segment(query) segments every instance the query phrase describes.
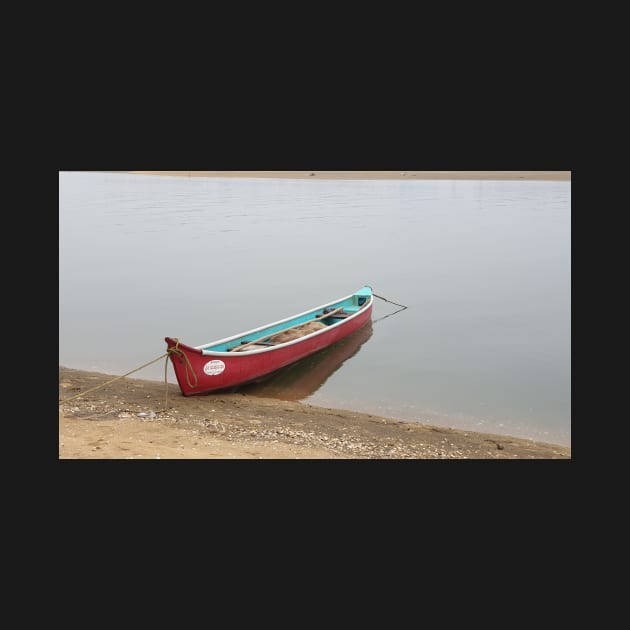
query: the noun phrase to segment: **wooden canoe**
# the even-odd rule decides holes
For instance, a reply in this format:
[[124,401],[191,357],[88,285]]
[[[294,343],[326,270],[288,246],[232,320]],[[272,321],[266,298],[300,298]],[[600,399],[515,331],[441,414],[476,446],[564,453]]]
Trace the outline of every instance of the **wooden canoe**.
[[166,337],[167,348],[179,386],[184,396],[201,395],[253,382],[329,346],[343,339],[366,324],[371,318],[373,299],[372,289],[365,285],[355,293],[281,320],[229,337],[195,347],[184,344],[176,338]]

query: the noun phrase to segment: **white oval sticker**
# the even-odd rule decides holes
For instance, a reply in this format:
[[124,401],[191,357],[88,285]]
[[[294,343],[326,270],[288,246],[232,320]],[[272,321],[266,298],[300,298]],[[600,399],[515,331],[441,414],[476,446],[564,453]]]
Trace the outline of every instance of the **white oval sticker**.
[[205,364],[203,369],[206,374],[211,376],[221,374],[225,369],[225,363],[220,360],[211,360]]

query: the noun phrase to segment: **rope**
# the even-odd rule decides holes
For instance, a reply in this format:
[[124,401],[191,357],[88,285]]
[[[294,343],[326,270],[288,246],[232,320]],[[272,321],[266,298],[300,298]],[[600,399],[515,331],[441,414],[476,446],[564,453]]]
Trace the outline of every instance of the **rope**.
[[[176,337],[176,346],[168,349],[167,352],[157,358],[146,363],[130,371],[123,375],[114,378],[102,384],[70,397],[59,400],[59,404],[65,403],[69,401],[110,385],[110,384],[144,368],[166,357],[165,366],[165,387],[166,391],[165,398],[165,408],[168,408],[168,391],[167,374],[168,358],[171,353],[184,358],[186,363],[186,368],[185,372],[188,385],[192,388],[197,386],[198,381],[188,357],[183,351],[179,349],[179,341]],[[189,372],[194,378],[194,384],[190,381]]]
[[165,410],[168,410],[168,386],[167,377],[168,359],[168,355],[167,357],[164,366],[164,371],[165,393]]
[[60,399],[58,404],[61,404],[84,395],[91,392],[102,388],[108,385],[152,364],[163,358],[169,354],[168,352],[159,357],[123,375],[110,380],[105,383],[70,397],[71,398]]
[[[188,386],[192,389],[197,386],[198,382],[197,376],[193,368],[187,355],[183,351],[179,349],[179,339],[175,337],[176,344],[174,347],[167,350],[166,357],[164,374],[165,382],[165,409],[168,409],[168,387],[167,378],[168,356],[170,354],[175,354],[186,361],[185,374]],[[190,381],[189,372],[194,378],[194,384]]]
[[381,296],[374,293],[372,293],[373,296],[382,300],[389,303],[402,307],[402,309],[407,309],[408,307],[404,305],[391,301]]
[[391,313],[388,314],[378,318],[378,319],[373,320],[373,324],[379,322],[400,312],[406,308],[408,307],[404,307],[396,310]]

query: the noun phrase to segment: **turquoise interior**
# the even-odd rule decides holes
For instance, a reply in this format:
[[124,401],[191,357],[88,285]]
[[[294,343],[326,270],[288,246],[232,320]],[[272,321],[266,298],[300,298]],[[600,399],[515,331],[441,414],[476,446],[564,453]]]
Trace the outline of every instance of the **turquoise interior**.
[[[201,348],[205,350],[216,352],[226,352],[231,349],[239,346],[243,343],[273,335],[293,326],[314,320],[317,316],[323,314],[324,309],[335,309],[343,306],[345,312],[352,313],[357,312],[359,309],[372,294],[370,286],[365,286],[348,298],[340,301],[329,304],[309,312],[274,325],[262,328],[252,332],[234,338],[222,343],[208,345]],[[327,325],[331,325],[344,320],[332,318],[323,318],[318,320]]]

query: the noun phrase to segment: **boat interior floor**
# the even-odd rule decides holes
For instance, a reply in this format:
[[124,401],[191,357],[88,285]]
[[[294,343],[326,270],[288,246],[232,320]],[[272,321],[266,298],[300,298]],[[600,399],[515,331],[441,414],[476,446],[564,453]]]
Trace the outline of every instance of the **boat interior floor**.
[[[333,308],[324,310],[324,311],[317,321],[312,320],[296,326],[285,331],[280,331],[258,341],[254,341],[242,340],[240,346],[228,349],[228,352],[240,352],[246,350],[256,350],[265,348],[296,339],[331,325],[335,320],[347,318],[353,313]],[[328,312],[330,315],[326,316]]]

